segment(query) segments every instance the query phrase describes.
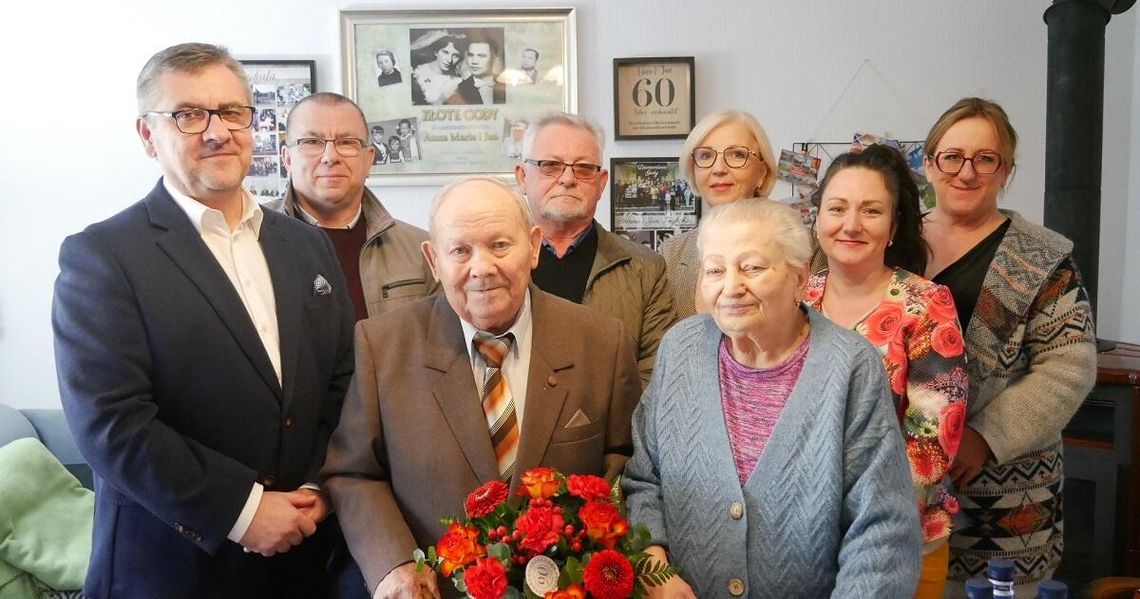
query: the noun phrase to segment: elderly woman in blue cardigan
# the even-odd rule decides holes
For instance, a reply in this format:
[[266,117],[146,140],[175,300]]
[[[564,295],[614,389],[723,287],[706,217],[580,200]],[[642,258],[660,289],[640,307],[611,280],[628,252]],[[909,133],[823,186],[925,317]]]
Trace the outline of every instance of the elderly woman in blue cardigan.
[[917,583],[922,543],[906,454],[892,408],[880,355],[858,334],[838,327],[802,304],[811,253],[809,238],[796,211],[770,200],[748,199],[717,206],[703,219],[698,236],[702,273],[699,293],[712,314],[691,317],[674,326],[663,338],[652,380],[634,414],[634,452],[622,479],[631,521],[647,525],[655,542],[648,552],[681,568],[681,576],[650,590],[650,597],[910,597]]

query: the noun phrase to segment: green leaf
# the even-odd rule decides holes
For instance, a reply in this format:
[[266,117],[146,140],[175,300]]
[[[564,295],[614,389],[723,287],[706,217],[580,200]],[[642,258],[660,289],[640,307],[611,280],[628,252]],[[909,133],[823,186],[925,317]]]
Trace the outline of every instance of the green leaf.
[[575,557],[572,556],[567,558],[566,562],[562,570],[559,581],[560,588],[564,588],[572,584],[580,584],[583,579],[583,570],[581,562]]
[[427,561],[433,564],[437,563],[438,559],[436,549],[434,545],[429,547],[427,555]]
[[486,547],[488,556],[492,557],[500,561],[509,559],[511,556],[511,551],[508,545],[501,543],[496,543]]
[[461,593],[466,593],[467,589],[464,576],[465,572],[461,569],[452,574],[452,581],[457,590]]

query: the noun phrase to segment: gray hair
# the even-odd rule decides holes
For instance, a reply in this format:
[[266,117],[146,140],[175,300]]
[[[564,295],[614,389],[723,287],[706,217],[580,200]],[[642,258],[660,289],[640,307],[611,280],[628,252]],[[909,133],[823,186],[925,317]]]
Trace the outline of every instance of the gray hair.
[[157,94],[158,81],[160,76],[168,72],[198,73],[209,66],[222,65],[229,69],[238,77],[245,88],[247,102],[252,103],[251,91],[246,73],[241,65],[224,46],[201,43],[182,43],[161,50],[150,58],[139,73],[136,83],[136,96],[139,112],[143,114],[156,108],[153,103]]
[[290,117],[286,123],[286,139],[292,139],[293,132],[296,120],[297,109],[307,104],[313,103],[325,106],[350,105],[360,117],[361,130],[365,132],[365,137],[369,136],[370,130],[366,118],[363,112],[357,104],[349,98],[338,93],[330,92],[317,92],[303,98],[293,106],[290,112]]
[[496,186],[509,195],[514,201],[513,203],[519,213],[520,222],[528,232],[535,226],[535,222],[525,199],[518,189],[496,177],[482,175],[467,177],[451,183],[442,188],[433,199],[430,211],[428,228],[430,237],[434,242],[437,238],[438,228],[437,215],[450,194],[462,185],[474,182],[484,182]]
[[765,238],[778,247],[786,263],[796,269],[802,268],[809,264],[812,256],[812,250],[810,236],[798,211],[784,204],[770,200],[758,198],[741,198],[739,200],[715,206],[701,218],[697,240],[698,250],[702,250],[703,243],[710,229],[721,223],[746,223],[755,226],[757,237]]
[[736,110],[722,110],[706,116],[700,120],[687,137],[679,157],[679,167],[691,189],[697,190],[695,178],[695,165],[692,159],[692,151],[701,145],[712,130],[726,123],[738,123],[752,134],[759,148],[759,154],[767,168],[767,173],[757,189],[757,197],[767,198],[775,185],[778,174],[778,164],[765,131],[756,118],[747,112]]
[[584,117],[562,112],[549,112],[539,117],[528,129],[523,139],[522,146],[522,154],[525,159],[532,159],[531,152],[535,140],[539,132],[548,126],[561,125],[580,129],[589,133],[594,139],[599,159],[603,156],[604,138],[604,133],[601,127]]

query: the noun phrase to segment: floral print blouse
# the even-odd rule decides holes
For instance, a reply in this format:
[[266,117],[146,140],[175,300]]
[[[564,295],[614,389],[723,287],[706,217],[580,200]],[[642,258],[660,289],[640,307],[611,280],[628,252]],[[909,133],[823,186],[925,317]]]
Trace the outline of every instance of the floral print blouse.
[[[956,498],[947,491],[945,480],[950,464],[957,452],[965,423],[968,391],[964,342],[950,289],[896,267],[882,301],[853,327],[881,352],[904,437],[927,550],[950,534],[951,521],[959,506]],[[812,277],[807,286],[804,302],[821,311],[827,276],[826,271]]]

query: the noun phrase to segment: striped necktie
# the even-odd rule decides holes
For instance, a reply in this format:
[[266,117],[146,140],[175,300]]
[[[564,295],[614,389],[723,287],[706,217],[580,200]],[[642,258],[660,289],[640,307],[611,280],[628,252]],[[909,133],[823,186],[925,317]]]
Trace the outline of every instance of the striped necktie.
[[481,392],[482,403],[498,467],[502,480],[509,480],[514,473],[517,450],[519,442],[519,428],[513,400],[506,380],[501,370],[502,363],[508,352],[514,336],[509,333],[498,338],[477,333],[474,340],[475,349],[483,358],[486,364]]

